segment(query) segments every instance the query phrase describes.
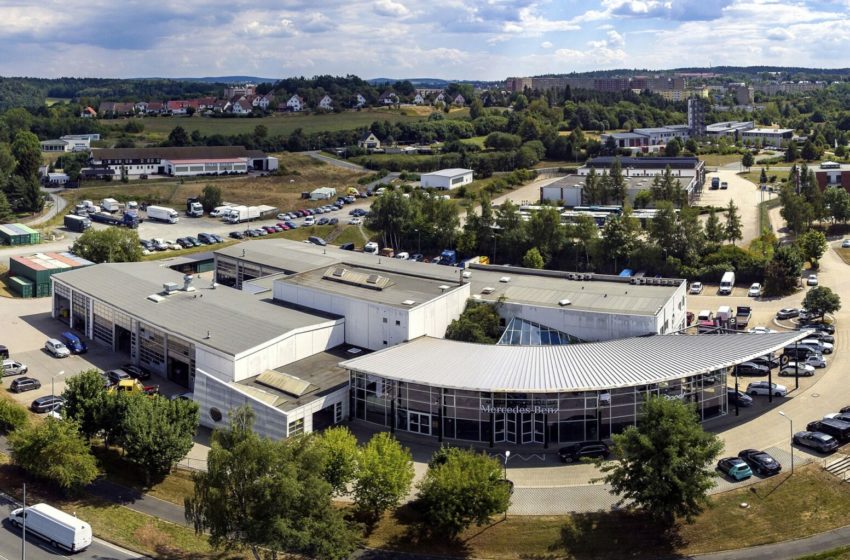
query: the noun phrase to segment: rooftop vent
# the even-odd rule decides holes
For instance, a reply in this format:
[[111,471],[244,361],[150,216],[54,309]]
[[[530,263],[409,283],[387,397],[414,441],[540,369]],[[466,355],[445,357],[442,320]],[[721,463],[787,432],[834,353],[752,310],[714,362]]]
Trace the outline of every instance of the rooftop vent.
[[183,276],[184,285],[183,287],[183,291],[189,292],[190,291],[194,291],[194,289],[191,285],[193,278],[192,274],[187,274]]
[[470,278],[472,274],[471,271],[466,270],[462,272],[462,277],[465,278]]
[[161,296],[157,294],[152,294],[148,296],[145,298],[155,303],[159,303],[165,299]]
[[504,276],[500,278],[499,281],[503,283],[507,283],[510,282],[511,278],[510,276]]
[[342,268],[335,268],[332,273],[333,277],[341,278],[344,274],[346,269]]
[[170,294],[178,290],[178,284],[174,282],[165,282],[167,283],[163,283],[163,290],[166,295]]
[[490,294],[494,292],[495,290],[494,288],[490,287],[485,287],[482,291],[481,293],[484,294]]
[[475,294],[471,296],[473,300],[481,300],[481,295],[477,294]]
[[372,274],[367,277],[366,282],[370,284],[377,284],[381,278],[378,274]]
[[407,299],[402,302],[403,305],[409,306],[413,306],[416,302],[413,300]]
[[566,306],[571,305],[571,301],[568,299],[562,299],[558,301],[559,306]]
[[444,292],[449,289],[449,286],[447,285],[440,285],[439,288],[442,291],[440,292]]

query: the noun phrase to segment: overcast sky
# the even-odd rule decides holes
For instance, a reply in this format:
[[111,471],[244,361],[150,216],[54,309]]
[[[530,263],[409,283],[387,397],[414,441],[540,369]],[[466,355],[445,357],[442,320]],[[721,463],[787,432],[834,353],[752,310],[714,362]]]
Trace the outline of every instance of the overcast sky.
[[238,75],[269,77],[355,74],[362,77],[486,79],[611,68],[642,68],[659,69],[687,66],[771,64],[819,67],[850,67],[850,0],[327,0],[0,0],[0,76],[187,77]]

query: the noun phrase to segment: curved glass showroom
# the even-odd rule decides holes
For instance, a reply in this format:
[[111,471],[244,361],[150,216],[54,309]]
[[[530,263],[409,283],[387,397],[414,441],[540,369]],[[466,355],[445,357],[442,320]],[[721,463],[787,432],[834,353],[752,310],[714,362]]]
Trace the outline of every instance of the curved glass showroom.
[[[693,404],[702,421],[728,413],[727,385],[736,364],[780,349],[801,334],[789,333],[776,335],[662,336],[558,347],[499,347],[425,338],[342,363],[351,372],[349,417],[389,429],[443,439],[477,442],[496,446],[509,444],[547,447],[554,444],[607,438],[637,422],[644,401],[652,394]],[[477,383],[483,386],[477,389],[458,385]],[[499,389],[491,385],[504,387],[514,384],[514,389]],[[552,389],[540,386],[550,382]]]

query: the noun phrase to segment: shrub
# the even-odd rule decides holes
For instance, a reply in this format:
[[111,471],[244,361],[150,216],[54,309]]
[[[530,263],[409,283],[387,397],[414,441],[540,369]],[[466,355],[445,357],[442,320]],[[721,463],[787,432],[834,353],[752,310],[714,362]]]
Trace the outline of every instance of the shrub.
[[19,428],[25,427],[28,423],[29,419],[26,409],[22,406],[10,400],[0,399],[0,432],[4,433],[8,433]]

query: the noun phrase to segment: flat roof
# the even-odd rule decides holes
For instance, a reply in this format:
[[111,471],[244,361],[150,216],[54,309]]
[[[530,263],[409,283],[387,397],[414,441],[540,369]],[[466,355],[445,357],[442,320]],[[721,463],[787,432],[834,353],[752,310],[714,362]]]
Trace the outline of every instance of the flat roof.
[[[308,384],[307,390],[299,396],[259,382],[260,375],[228,384],[282,411],[287,412],[303,406],[340,388],[347,387],[349,380],[349,372],[338,364],[343,360],[349,359],[355,354],[347,353],[352,345],[344,344],[272,370],[292,378],[296,378]],[[363,349],[361,355],[369,352]]]
[[136,148],[93,148],[91,158],[96,161],[103,160],[165,159],[169,160],[182,159],[204,159],[209,158],[266,157],[263,152],[255,150],[248,150],[243,146],[186,146],[184,147],[158,147]]
[[[52,275],[53,279],[102,301],[150,325],[171,332],[200,344],[234,356],[280,337],[289,331],[321,325],[338,320],[335,316],[316,311],[310,311],[274,302],[268,294],[264,297],[222,286],[211,288],[213,272],[196,274],[192,282],[193,292],[182,291],[184,275],[168,267],[172,263],[141,262],[137,263],[105,263]],[[175,282],[179,289],[169,295],[163,295],[163,283]],[[160,296],[158,303],[147,298],[153,295]]]
[[9,259],[18,262],[33,270],[50,270],[69,269],[86,266],[93,265],[94,263],[68,252],[49,252],[45,253],[38,253],[26,256],[14,256]]
[[486,392],[548,392],[601,390],[642,385],[675,380],[735,365],[778,350],[807,336],[808,332],[763,334],[664,335],[623,339],[602,342],[548,346],[512,346],[475,344],[428,337],[401,344],[361,357],[344,361],[340,365],[352,371],[403,381],[434,386]]
[[[329,294],[335,294],[379,303],[402,309],[410,309],[439,297],[445,293],[461,286],[456,282],[449,282],[439,279],[401,274],[371,267],[353,266],[347,263],[339,263],[328,267],[324,267],[283,278],[276,281],[316,289]],[[370,284],[362,281],[370,277],[376,281]],[[384,285],[381,290],[376,288]]]
[[[571,300],[570,308],[588,311],[653,315],[673,296],[683,280],[676,280],[676,286],[633,285],[614,276],[594,274],[592,280],[570,280],[570,272],[532,270],[523,268],[486,265],[473,265],[470,270],[471,295],[479,294],[483,300],[495,301],[502,295],[507,295],[510,300],[538,305],[558,307],[558,301],[567,298]],[[324,247],[282,239],[266,239],[249,241],[217,250],[215,254],[238,260],[255,263],[292,274],[315,270],[319,279],[329,267],[339,264],[407,276],[402,286],[424,281],[422,291],[432,293],[434,280],[447,285],[458,284],[463,269],[459,268],[383,257],[361,252],[345,251],[331,245]],[[480,294],[485,287],[493,287],[493,294]],[[511,283],[499,282],[503,276],[511,276]],[[322,281],[327,285],[334,282]]]
[[621,166],[624,170],[629,167],[636,168],[658,168],[663,169],[669,165],[673,169],[695,169],[699,167],[701,162],[698,158],[686,156],[680,157],[628,157],[602,156],[587,160],[583,167],[590,168],[610,168],[618,158]]
[[748,130],[744,131],[744,134],[784,134],[789,132],[793,133],[794,129],[785,129],[763,128],[753,128]]
[[[655,174],[650,175],[623,175],[624,183],[627,189],[647,189],[651,188]],[[540,188],[543,189],[554,187],[575,187],[573,188],[584,187],[588,175],[568,175]],[[695,176],[694,170],[687,170],[676,170],[685,172],[673,176],[675,179],[679,179],[683,188],[687,188]],[[665,170],[659,168],[656,173],[659,175]]]
[[188,164],[211,163],[245,163],[245,158],[206,158],[204,159],[165,159],[173,164]]
[[432,176],[449,177],[453,177],[474,172],[470,169],[458,168],[449,168],[427,173],[425,173],[420,176]]

